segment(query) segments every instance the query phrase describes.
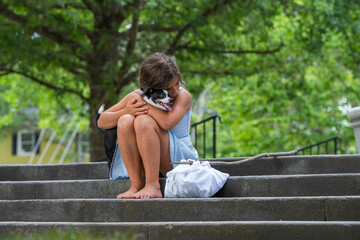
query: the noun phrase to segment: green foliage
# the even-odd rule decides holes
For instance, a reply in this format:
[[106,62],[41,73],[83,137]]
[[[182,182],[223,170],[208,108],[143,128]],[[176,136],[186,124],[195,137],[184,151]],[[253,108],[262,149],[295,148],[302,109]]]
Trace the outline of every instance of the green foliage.
[[[293,3],[283,6],[271,5],[278,10],[268,12],[267,17],[263,23],[259,13],[261,8],[248,12],[246,18],[240,16],[243,21],[249,20],[245,25],[260,28],[266,33],[256,32],[237,33],[238,38],[247,49],[255,47],[260,49],[272,42],[283,42],[285,46],[277,53],[266,55],[257,54],[237,55],[224,54],[217,56],[218,61],[203,53],[207,79],[196,81],[197,86],[212,92],[212,96],[208,104],[209,108],[219,113],[224,121],[218,133],[218,157],[228,157],[256,155],[261,152],[271,152],[289,150],[315,143],[334,136],[341,136],[344,140],[342,148],[343,153],[356,153],[353,133],[346,115],[348,108],[359,105],[359,89],[356,84],[359,80],[359,71],[353,55],[358,54],[348,48],[358,43],[359,36],[353,21],[359,22],[359,17],[350,19],[346,16],[349,12],[354,17],[353,12],[359,12],[359,4],[342,6],[340,2],[335,1],[324,4],[324,1],[304,1],[297,4]],[[227,47],[234,38],[222,35],[222,42],[230,40]],[[256,26],[250,22],[254,13],[257,20]],[[342,31],[335,27],[339,21],[343,22]],[[333,15],[332,10],[339,12],[339,3],[343,12]],[[333,17],[322,18],[325,13]],[[349,39],[346,35],[357,36]]]
[[[161,51],[175,56],[186,83],[186,87],[193,95],[193,106],[200,105],[197,99],[204,90],[211,91],[211,97],[207,103],[208,109],[194,115],[194,120],[207,117],[215,112],[220,114],[224,123],[218,127],[218,157],[254,155],[263,152],[283,151],[305,146],[337,135],[343,137],[343,153],[355,153],[353,133],[346,116],[347,108],[359,106],[360,89],[356,86],[359,81],[360,37],[360,2],[356,0],[345,1],[341,0],[243,1],[212,1],[198,0],[172,1],[144,1],[138,9],[135,1],[126,0],[108,1],[69,1],[65,0],[21,1],[0,0],[0,26],[0,77],[0,90],[5,93],[0,96],[0,127],[27,122],[18,115],[28,107],[39,106],[40,127],[51,127],[60,130],[64,128],[60,116],[72,113],[85,130],[91,122],[97,107],[102,103],[113,104],[136,86],[136,74],[140,61],[155,51]],[[2,9],[7,9],[18,15],[16,19],[10,16]],[[136,38],[131,38],[134,22],[137,27]],[[83,112],[85,105],[90,106],[90,114]]]
[[[246,62],[253,62],[254,66],[248,65],[248,69],[260,67],[261,71],[255,72],[250,76],[229,79],[225,77],[215,80],[217,83],[210,83],[207,87],[213,94],[209,105],[211,109],[216,109],[222,117],[224,124],[220,133],[220,148],[221,156],[238,156],[253,155],[263,152],[291,150],[298,147],[302,147],[338,135],[344,139],[343,151],[349,153],[355,153],[353,133],[346,115],[346,108],[357,106],[359,102],[359,88],[355,85],[358,80],[358,70],[352,71],[352,62],[349,58],[345,36],[335,31],[330,27],[316,33],[307,34],[313,24],[313,20],[302,16],[295,21],[287,16],[281,14],[273,19],[273,24],[276,28],[268,32],[269,36],[280,33],[286,47],[280,52],[270,56],[246,56]],[[291,25],[301,20],[303,29]],[[318,17],[318,13],[306,14],[311,17]],[[322,22],[318,18],[315,24],[321,26]],[[299,41],[299,36],[305,37]],[[307,27],[304,23],[311,25]]]

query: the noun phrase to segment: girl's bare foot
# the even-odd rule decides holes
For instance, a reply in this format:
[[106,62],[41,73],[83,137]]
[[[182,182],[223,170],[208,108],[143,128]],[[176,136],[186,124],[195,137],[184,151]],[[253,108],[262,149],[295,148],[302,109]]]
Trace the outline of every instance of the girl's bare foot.
[[118,195],[117,194],[117,199],[127,199],[131,198],[132,195],[138,192],[142,189],[142,186],[138,187],[137,187],[133,185],[128,189],[129,190],[125,192]]
[[131,196],[131,198],[136,199],[141,199],[158,198],[162,198],[162,194],[160,188],[160,186],[147,184],[143,189],[136,193]]

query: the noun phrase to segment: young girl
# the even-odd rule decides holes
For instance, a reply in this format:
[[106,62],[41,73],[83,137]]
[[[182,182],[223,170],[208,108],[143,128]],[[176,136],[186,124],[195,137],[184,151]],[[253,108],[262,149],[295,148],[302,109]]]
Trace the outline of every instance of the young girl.
[[[130,93],[126,96],[118,103],[102,113],[98,121],[98,127],[108,129],[117,126],[118,146],[132,186],[125,192],[117,196],[117,198],[161,198],[162,194],[160,190],[159,177],[159,171],[166,177],[166,173],[172,169],[171,161],[179,161],[182,159],[198,159],[198,153],[192,146],[189,134],[191,117],[191,97],[189,92],[179,85],[183,83],[180,72],[174,60],[165,54],[159,53],[155,53],[149,57],[141,64],[139,74],[139,82],[140,88]],[[174,100],[171,111],[167,113],[145,102],[140,94],[150,88],[161,89],[165,89]],[[145,186],[142,184],[145,176]]]

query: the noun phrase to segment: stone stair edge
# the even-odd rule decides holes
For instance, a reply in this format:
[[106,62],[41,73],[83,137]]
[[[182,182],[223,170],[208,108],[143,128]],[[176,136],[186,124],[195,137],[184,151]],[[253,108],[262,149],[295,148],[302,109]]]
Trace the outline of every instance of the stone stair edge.
[[147,203],[152,202],[156,203],[160,202],[167,203],[171,203],[178,202],[186,204],[187,203],[192,203],[225,202],[233,202],[252,201],[256,202],[263,201],[315,201],[333,201],[360,200],[360,195],[331,195],[327,196],[288,196],[266,197],[268,196],[260,197],[221,197],[199,198],[169,198],[147,199],[126,199],[106,198],[74,198],[52,199],[50,198],[46,199],[14,199],[12,200],[0,199],[0,204],[13,203],[41,203],[45,202],[50,203],[90,203],[94,202],[109,203],[122,203],[126,204],[137,203]]
[[75,198],[53,199],[26,199],[4,200],[0,200],[0,202],[5,201],[62,201],[99,201],[97,200],[106,201],[122,201],[124,202],[129,201],[133,201],[137,202],[146,201],[150,202],[153,201],[179,201],[177,200],[186,201],[190,201],[197,200],[202,201],[227,200],[225,201],[244,199],[251,200],[266,199],[268,200],[279,199],[332,199],[332,198],[341,199],[360,198],[360,195],[326,195],[322,196],[299,196],[269,197],[230,197],[224,198],[220,197],[198,198],[161,198],[139,199],[119,199],[97,198]]
[[[325,174],[298,174],[276,175],[257,175],[235,176],[230,176],[227,178],[233,180],[242,179],[274,179],[297,178],[305,178],[318,177],[316,178],[325,177],[360,177],[360,173],[327,173]],[[0,181],[0,185],[5,183],[9,184],[16,184],[33,183],[31,184],[40,183],[42,184],[47,183],[71,183],[94,182],[109,182],[118,181],[119,183],[123,181],[129,181],[129,179],[76,179],[70,180],[64,179],[66,180],[59,179],[61,180],[55,179],[57,180],[38,180],[16,181]],[[165,181],[167,178],[159,178],[160,182]]]
[[[153,222],[177,221],[175,222],[194,221],[275,221],[279,220],[288,221],[360,221],[360,213],[357,211],[353,212],[353,209],[358,209],[360,202],[360,197],[322,198],[302,198],[271,198],[207,199],[191,199],[183,200],[179,199],[143,200],[85,200],[51,201],[47,200],[41,201],[0,201],[0,209],[3,213],[0,217],[0,221],[38,221],[38,220],[51,222],[55,221],[64,222]],[[56,208],[57,215],[51,215]],[[153,211],[152,217],[148,214]]]
[[[280,175],[276,176],[272,175],[266,176],[239,176],[229,177],[223,188],[216,193],[214,197],[237,197],[290,196],[303,196],[360,195],[360,174],[322,174],[320,175],[301,175],[295,176],[289,175],[286,177]],[[130,186],[130,182],[128,179],[124,180],[117,180],[101,179],[99,180],[80,180],[26,181],[22,182],[16,181],[0,182],[0,191],[5,191],[1,195],[2,199],[12,200],[17,199],[41,199],[82,198],[110,198],[115,197],[118,193],[126,191]],[[165,184],[165,179],[161,179],[160,185],[163,192]]]
[[56,229],[64,231],[70,228],[75,231],[89,230],[92,232],[104,232],[109,233],[129,231],[136,234],[137,240],[148,239],[202,239],[264,239],[265,236],[268,239],[351,239],[355,239],[360,237],[360,222],[348,221],[325,222],[309,221],[240,221],[208,222],[204,221],[202,222],[166,222],[120,223],[116,222],[108,223],[55,222],[0,222],[0,233],[7,235],[14,231],[23,234],[30,234],[36,232],[44,233],[50,230]]
[[[184,236],[195,238],[200,230],[205,232],[199,239],[205,239],[210,236],[214,236],[214,239],[236,239],[240,236],[259,238],[266,236],[277,236],[270,239],[305,239],[314,234],[313,239],[336,239],[360,239],[360,221],[356,218],[343,218],[343,221],[335,218],[323,221],[315,219],[293,220],[270,220],[262,219],[252,220],[239,218],[235,221],[228,221],[224,219],[217,221],[182,221],[167,220],[159,222],[105,222],[102,218],[100,222],[70,222],[66,221],[62,222],[55,218],[48,222],[38,221],[34,219],[27,221],[12,221],[8,219],[0,221],[0,235],[7,234],[10,230],[30,232],[36,230],[42,231],[55,228],[63,230],[72,225],[76,231],[83,229],[97,231],[101,229],[107,229],[113,231],[128,229],[140,234],[140,239],[157,239],[161,236],[168,240],[168,234],[172,237],[180,236],[181,240],[186,238],[181,234],[176,235],[177,231],[183,231]],[[347,211],[359,205],[360,195],[333,195],[305,196],[272,196],[228,197],[199,198],[172,198],[150,199],[123,199],[109,198],[90,198],[28,199],[0,200],[0,205],[4,210],[12,204],[16,205],[29,204],[43,206],[42,203],[52,203],[47,205],[55,206],[62,203],[69,203],[65,205],[79,204],[82,208],[94,206],[100,203],[108,208],[118,205],[120,210],[126,205],[134,207],[134,203],[147,203],[150,207],[151,203],[177,203],[173,205],[196,203],[192,206],[203,206],[207,208],[211,205],[201,203],[212,203],[217,206],[217,201],[224,203],[231,203],[235,206],[236,202],[247,201],[251,204],[242,204],[238,206],[251,206],[258,201],[262,201],[269,205],[267,201],[272,201],[276,203],[289,201],[293,206],[292,201],[300,206],[307,201],[311,202],[309,206],[316,205],[312,201],[321,203],[324,208],[325,214],[327,208],[336,210],[337,204],[343,203]],[[308,174],[259,175],[229,176],[235,187],[237,180],[244,180],[243,184],[249,180],[272,180],[286,182],[285,180],[304,179],[308,182],[312,176],[315,181],[327,179],[348,183],[347,177],[353,184],[360,181],[360,173],[332,173]],[[117,186],[116,180],[106,179],[85,179],[63,180],[0,181],[0,185],[5,184],[33,184],[39,192],[47,184],[76,183],[83,187],[82,183],[95,183],[89,185]],[[107,162],[89,162],[87,163],[43,164],[32,164],[0,165],[0,167],[58,167],[87,166],[99,166],[103,169],[107,168]],[[360,153],[348,155],[300,155],[275,157],[279,159],[327,159],[329,160],[342,158],[360,161]],[[235,161],[243,158],[225,158],[225,161]],[[216,159],[200,159],[212,161],[223,161],[221,157]],[[128,183],[129,179],[124,180],[117,180],[119,184]],[[160,178],[161,185],[165,183],[165,178]],[[274,159],[274,157],[267,157],[262,160]],[[348,194],[357,194],[354,191]],[[155,204],[162,207],[162,204]]]
[[101,165],[99,166],[106,165],[107,167],[107,162],[80,162],[78,163],[69,163],[45,164],[0,164],[0,168],[3,167],[53,167],[70,166],[83,166],[92,165],[96,166],[97,165]]
[[[360,160],[360,154],[322,154],[320,155],[295,155],[283,156],[279,156],[273,157],[275,156],[267,157],[263,157],[258,159],[265,159],[267,160],[276,158],[277,159],[331,159],[342,158],[355,159]],[[247,158],[249,157],[235,157],[233,158],[212,158],[201,159],[199,160],[212,161],[233,161],[242,160]],[[253,157],[255,156],[250,156]]]
[[35,221],[31,222],[23,221],[0,221],[0,225],[17,224],[22,225],[20,224],[27,225],[37,225],[40,223],[46,225],[57,225],[55,226],[64,225],[76,225],[74,224],[81,225],[137,225],[135,224],[144,225],[157,225],[161,226],[166,225],[197,225],[195,224],[202,225],[209,225],[213,224],[220,225],[244,224],[251,225],[276,225],[280,224],[285,225],[291,224],[292,225],[355,225],[360,226],[360,221],[288,221],[278,220],[276,221],[177,221],[155,222],[47,222]]
[[[324,159],[345,158],[356,159],[360,160],[360,154],[331,154],[327,155],[296,155],[288,156],[268,157],[264,157],[260,159],[286,159],[290,158],[299,159]],[[31,167],[39,167],[50,166],[48,167],[57,166],[69,166],[96,165],[106,165],[107,167],[107,162],[82,162],[80,163],[73,163],[51,164],[0,164],[0,167],[22,167],[26,166]],[[237,157],[233,158],[211,158],[199,159],[202,161],[234,161],[241,160],[246,158],[248,157]]]
[[325,173],[321,174],[318,173],[314,174],[288,174],[268,175],[256,175],[236,176],[231,176],[228,178],[235,179],[264,179],[268,178],[275,179],[294,178],[300,178],[319,177],[353,177],[351,176],[356,177],[360,176],[360,173]]

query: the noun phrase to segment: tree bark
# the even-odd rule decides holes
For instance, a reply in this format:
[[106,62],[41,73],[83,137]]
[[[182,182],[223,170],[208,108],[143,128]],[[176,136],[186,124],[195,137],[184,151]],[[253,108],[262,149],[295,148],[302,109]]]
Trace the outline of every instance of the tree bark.
[[89,126],[90,152],[90,161],[92,162],[96,162],[107,158],[106,157],[104,150],[104,146],[103,137],[99,130],[97,128],[96,124],[96,120],[98,109],[99,108],[95,108],[100,104],[98,104],[95,106],[90,108],[90,122]]
[[102,104],[105,104],[105,108],[109,108],[111,102],[108,96],[110,96],[105,92],[108,92],[111,86],[107,85],[109,87],[105,88],[106,84],[103,83],[104,71],[102,67],[93,67],[90,71],[90,99],[88,103],[89,107],[89,115],[90,119],[89,124],[89,129],[90,151],[90,157],[91,155],[90,161],[93,162],[100,161],[106,157],[104,150],[103,136],[98,129],[96,123],[96,119],[98,112],[98,110]]

